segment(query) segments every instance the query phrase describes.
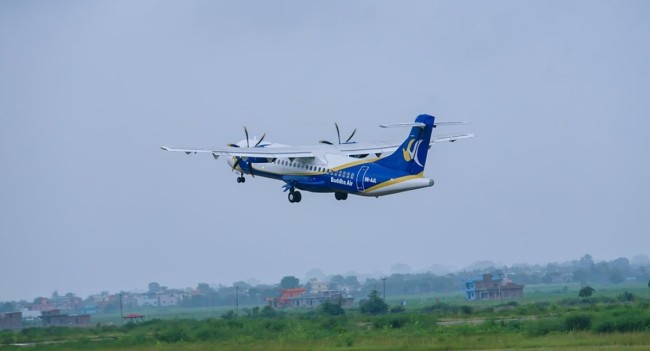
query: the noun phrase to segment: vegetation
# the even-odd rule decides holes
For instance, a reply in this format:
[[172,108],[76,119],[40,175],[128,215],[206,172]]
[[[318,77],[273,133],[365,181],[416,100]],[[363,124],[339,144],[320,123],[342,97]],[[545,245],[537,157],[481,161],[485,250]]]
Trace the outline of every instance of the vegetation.
[[595,289],[588,285],[583,287],[582,287],[579,292],[579,297],[591,297],[595,291]]
[[[525,297],[516,301],[465,301],[460,282],[484,272],[495,272],[486,265],[467,271],[441,275],[430,273],[394,274],[387,278],[385,287],[388,300],[380,296],[376,287],[385,282],[371,278],[361,282],[354,276],[330,276],[333,287],[350,292],[359,302],[357,309],[343,309],[340,302],[327,302],[312,310],[275,309],[262,303],[269,297],[278,297],[282,288],[301,287],[299,280],[292,276],[284,277],[278,284],[252,286],[244,282],[215,287],[200,282],[177,307],[124,308],[147,316],[147,322],[137,324],[122,324],[119,311],[119,299],[113,299],[92,317],[94,328],[28,328],[18,331],[0,331],[0,351],[23,348],[6,344],[62,341],[62,343],[38,344],[33,349],[60,350],[213,350],[354,349],[358,350],[429,349],[451,350],[458,349],[650,349],[650,301],[645,282],[650,278],[650,269],[622,258],[607,262],[594,262],[590,255],[586,255],[578,260],[561,264],[508,267],[507,271],[515,282],[526,284]],[[182,291],[153,282],[148,285],[148,293],[155,294]],[[0,303],[0,311],[11,312],[28,301]],[[63,296],[69,301],[82,305],[88,301],[68,293]],[[235,298],[241,308],[235,313]],[[54,291],[52,298],[64,298]],[[572,278],[573,282],[562,280],[567,276]]]
[[295,288],[299,287],[299,279],[293,276],[286,276],[281,279],[280,286],[283,289],[288,289]]
[[383,314],[388,311],[388,306],[384,300],[379,297],[379,293],[375,290],[372,290],[367,299],[360,302],[359,305],[360,312],[364,314],[374,315]]
[[[222,311],[220,318],[192,319],[153,319],[140,324],[110,325],[97,325],[91,328],[29,328],[18,331],[0,331],[0,344],[6,344],[51,341],[68,341],[63,343],[36,345],[33,349],[58,350],[212,350],[238,350],[243,349],[266,350],[307,349],[334,350],[347,349],[382,350],[399,349],[516,349],[529,348],[552,349],[648,349],[650,345],[650,304],[644,284],[638,284],[633,291],[610,291],[599,288],[599,294],[589,297],[577,297],[575,291],[555,300],[553,292],[545,293],[547,299],[539,298],[529,300],[469,302],[458,300],[450,302],[438,301],[418,307],[389,306],[374,290],[358,309],[343,310],[339,303],[327,303],[314,310],[276,310],[268,306],[246,309],[239,317],[231,310]],[[373,306],[377,309],[362,310],[362,306]],[[20,347],[0,346],[3,349],[12,350]]]

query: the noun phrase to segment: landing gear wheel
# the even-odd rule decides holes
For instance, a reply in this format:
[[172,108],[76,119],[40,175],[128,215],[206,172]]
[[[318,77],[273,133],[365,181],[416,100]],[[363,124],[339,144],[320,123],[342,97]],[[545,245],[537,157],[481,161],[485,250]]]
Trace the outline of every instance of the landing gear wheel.
[[291,191],[290,193],[289,191],[288,198],[289,202],[293,203],[297,203],[301,201],[301,193],[298,191]]
[[335,192],[335,199],[338,200],[346,200],[349,194],[340,192]]
[[237,179],[237,183],[244,183],[245,181],[245,177],[241,176],[240,175]]

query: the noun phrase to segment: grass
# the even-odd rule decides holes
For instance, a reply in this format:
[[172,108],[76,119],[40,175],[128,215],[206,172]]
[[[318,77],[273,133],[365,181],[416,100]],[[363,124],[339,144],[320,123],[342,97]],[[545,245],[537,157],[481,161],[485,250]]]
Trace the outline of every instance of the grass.
[[[374,316],[363,315],[354,310],[348,310],[345,316],[328,316],[316,311],[289,311],[274,317],[237,317],[225,319],[219,317],[231,308],[209,309],[150,309],[140,312],[153,319],[141,324],[100,325],[92,328],[29,328],[16,332],[0,331],[0,344],[61,340],[70,340],[65,343],[32,346],[30,350],[299,350],[511,350],[518,349],[545,350],[596,350],[611,349],[640,350],[650,349],[650,302],[647,286],[643,289],[638,285],[596,287],[597,293],[593,298],[581,299],[576,297],[579,286],[572,286],[566,289],[561,286],[532,286],[525,299],[514,301],[489,301],[467,302],[462,299],[462,293],[422,297],[397,296],[387,301],[393,305],[406,298],[409,303],[405,312]],[[25,348],[4,345],[0,350],[12,350]],[[119,315],[105,316],[107,320],[119,319]]]

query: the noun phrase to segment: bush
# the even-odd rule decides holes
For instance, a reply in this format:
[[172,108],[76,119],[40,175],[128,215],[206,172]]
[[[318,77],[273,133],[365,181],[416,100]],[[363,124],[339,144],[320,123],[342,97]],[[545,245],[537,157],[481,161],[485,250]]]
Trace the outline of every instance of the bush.
[[[438,302],[430,306],[422,308],[422,312],[426,313],[435,312],[445,315],[454,314],[463,314],[468,315],[474,313],[474,307],[467,305],[462,305],[460,306],[447,304],[447,303]],[[492,307],[488,307],[485,309],[489,309]]]
[[608,333],[619,332],[623,333],[628,332],[642,332],[650,330],[650,318],[647,314],[643,315],[629,313],[616,316],[607,316],[594,325],[593,331],[600,333]]
[[463,305],[459,307],[462,314],[469,315],[473,313],[474,312],[474,308],[471,306],[467,305]]
[[566,317],[565,320],[565,325],[567,330],[578,331],[591,329],[591,326],[592,319],[591,315],[583,314],[574,314]]
[[385,328],[385,327],[393,329],[397,329],[401,328],[407,324],[408,320],[405,316],[387,316],[382,318],[378,318],[374,320],[373,325],[377,328]]
[[582,287],[579,292],[579,294],[578,296],[583,298],[592,296],[593,294],[596,290],[590,286],[588,285],[583,287]]
[[277,311],[270,306],[268,305],[261,310],[260,315],[261,316],[267,318],[272,318],[277,317]]
[[363,301],[360,305],[360,312],[364,314],[376,315],[386,313],[388,310],[388,306],[383,299],[380,298],[378,293],[375,289],[369,294],[368,299]]
[[155,334],[156,339],[163,342],[170,343],[174,343],[184,341],[190,341],[190,338],[188,334],[184,329],[172,326],[170,328],[160,332],[156,333]]
[[323,303],[319,306],[319,308],[320,312],[326,315],[333,316],[337,316],[346,314],[340,303],[335,304],[328,301],[327,301]]
[[320,323],[321,328],[332,331],[333,330],[342,331],[346,331],[347,329],[347,319],[344,317],[331,317],[327,318],[323,318],[325,319]]
[[547,334],[551,332],[557,332],[565,330],[563,323],[559,319],[555,318],[549,319],[541,319],[526,323],[524,329],[527,335],[532,336],[542,336]]
[[229,310],[221,315],[221,318],[227,320],[231,320],[235,318],[236,316],[234,311],[233,310]]
[[632,302],[635,300],[635,296],[634,294],[627,291],[626,291],[621,294],[617,296],[617,300],[621,301],[622,302]]

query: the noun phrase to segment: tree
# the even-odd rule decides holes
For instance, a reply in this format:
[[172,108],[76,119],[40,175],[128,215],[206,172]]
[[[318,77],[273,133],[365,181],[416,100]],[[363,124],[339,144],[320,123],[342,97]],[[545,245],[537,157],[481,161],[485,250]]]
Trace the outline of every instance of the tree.
[[339,274],[340,275],[335,275],[330,278],[330,282],[333,286],[334,288],[338,288],[343,286],[346,285],[345,282],[345,277]]
[[581,267],[582,268],[591,268],[594,264],[594,262],[592,256],[588,254],[586,254],[580,259],[579,264]]
[[13,312],[17,310],[17,307],[15,303],[13,302],[5,302],[1,304],[0,305],[0,312]]
[[353,289],[358,289],[361,285],[358,280],[356,276],[350,275],[352,276],[346,276],[345,280],[345,284],[349,287]]
[[299,279],[293,276],[286,276],[281,279],[280,286],[283,289],[288,289],[297,288],[299,285]]
[[372,290],[368,296],[368,298],[360,303],[360,311],[361,313],[374,315],[386,313],[388,310],[388,306],[380,296],[377,290]]
[[196,290],[201,293],[210,293],[214,291],[207,283],[199,283],[197,286]]
[[623,275],[620,271],[616,270],[617,271],[612,272],[609,277],[609,281],[614,284],[619,284],[624,282],[625,280],[624,276]]
[[596,290],[590,286],[588,285],[583,287],[582,287],[579,292],[579,297],[589,297],[593,295],[593,294]]
[[156,282],[150,282],[148,285],[148,291],[151,293],[155,293],[159,291],[160,289],[160,284]]
[[223,319],[227,320],[231,320],[235,318],[236,318],[235,312],[232,310],[228,310],[228,311],[222,314],[221,317]]

